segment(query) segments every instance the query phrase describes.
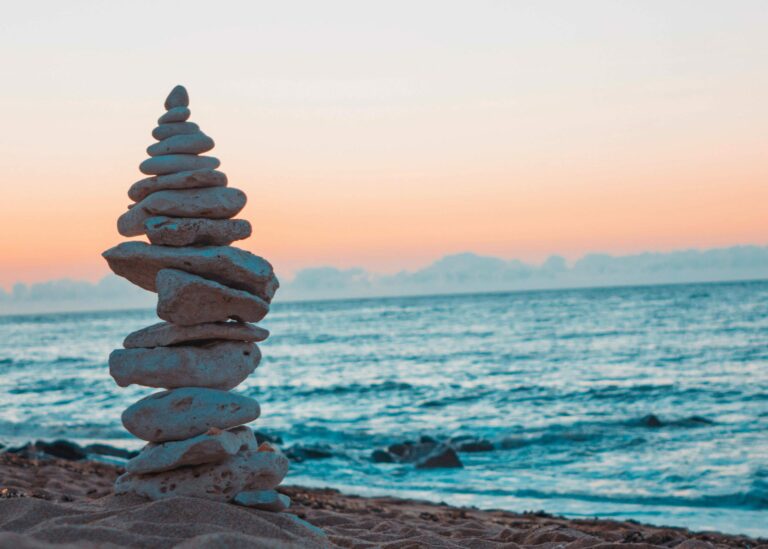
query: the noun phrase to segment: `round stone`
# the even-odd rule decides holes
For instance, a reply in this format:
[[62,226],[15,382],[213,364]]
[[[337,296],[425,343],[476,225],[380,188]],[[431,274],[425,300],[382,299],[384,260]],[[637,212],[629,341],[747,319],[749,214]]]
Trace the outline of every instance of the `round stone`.
[[164,103],[166,110],[170,110],[176,107],[187,107],[189,104],[189,98],[188,93],[185,87],[181,85],[177,85],[171,90]]

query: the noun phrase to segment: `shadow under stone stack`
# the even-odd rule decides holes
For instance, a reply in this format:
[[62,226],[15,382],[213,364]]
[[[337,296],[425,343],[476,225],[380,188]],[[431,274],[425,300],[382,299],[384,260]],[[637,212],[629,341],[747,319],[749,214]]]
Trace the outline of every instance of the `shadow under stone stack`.
[[150,157],[139,166],[149,177],[134,184],[127,193],[134,202],[118,221],[118,232],[127,237],[146,235],[151,244],[135,241],[123,243],[103,253],[112,271],[142,288],[158,293],[157,315],[164,321],[128,335],[123,348],[113,351],[109,359],[110,373],[119,386],[138,385],[165,389],[136,402],[121,414],[126,429],[149,444],[126,465],[127,472],[116,481],[116,493],[131,492],[154,499],[176,496],[189,496],[236,503],[274,511],[286,509],[290,500],[274,491],[287,473],[288,462],[284,455],[267,444],[258,445],[251,429],[243,425],[256,419],[261,412],[256,400],[230,392],[255,370],[262,356],[256,343],[267,338],[269,332],[251,323],[262,320],[279,285],[269,262],[229,244],[251,236],[251,225],[247,220],[233,219],[247,203],[244,192],[227,186],[227,176],[218,170],[219,159],[201,155],[214,148],[214,141],[191,122],[187,90],[177,85],[165,101],[166,110],[152,134],[159,141],[146,149]]

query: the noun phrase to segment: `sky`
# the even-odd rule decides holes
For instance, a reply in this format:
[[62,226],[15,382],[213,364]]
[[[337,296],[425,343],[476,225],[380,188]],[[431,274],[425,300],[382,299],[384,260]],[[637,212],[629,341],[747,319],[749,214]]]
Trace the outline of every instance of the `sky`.
[[114,223],[129,203],[127,188],[142,176],[138,170],[167,92],[179,82],[190,90],[192,119],[217,142],[214,151],[233,186],[244,190],[250,199],[241,216],[252,221],[255,236],[239,245],[269,259],[282,277],[311,266],[360,267],[380,274],[424,267],[444,255],[465,251],[537,262],[556,252],[570,259],[590,252],[625,253],[768,243],[768,100],[768,4],[761,1],[414,1],[360,2],[314,2],[16,2],[4,4],[0,27],[0,287],[60,278],[96,280],[108,272],[100,252],[122,241]]

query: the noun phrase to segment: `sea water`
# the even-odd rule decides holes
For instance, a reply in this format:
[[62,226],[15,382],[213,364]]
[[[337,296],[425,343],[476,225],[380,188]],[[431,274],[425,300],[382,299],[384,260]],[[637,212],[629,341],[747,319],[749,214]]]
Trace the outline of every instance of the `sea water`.
[[[364,495],[388,494],[515,511],[538,510],[574,517],[631,518],[642,522],[768,536],[768,282],[590,289],[474,295],[417,297],[275,304],[264,325],[273,335],[261,345],[264,357],[257,371],[238,390],[261,401],[263,414],[253,427],[282,437],[285,445],[328,445],[333,457],[293,463],[287,483],[333,487]],[[68,438],[82,443],[99,441],[134,449],[140,444],[120,427],[120,411],[152,390],[133,386],[122,390],[108,377],[107,356],[128,333],[157,321],[153,311],[108,312],[0,317],[0,443],[15,444],[32,439]],[[370,460],[372,450],[425,435],[440,438],[469,435],[493,441],[494,451],[460,454],[463,469],[416,470],[412,464],[377,464]]]

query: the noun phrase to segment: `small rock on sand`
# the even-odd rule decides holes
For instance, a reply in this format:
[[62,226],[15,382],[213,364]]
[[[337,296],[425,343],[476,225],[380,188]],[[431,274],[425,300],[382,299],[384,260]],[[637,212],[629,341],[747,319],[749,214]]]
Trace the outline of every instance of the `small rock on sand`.
[[236,504],[260,510],[272,512],[280,512],[289,508],[291,500],[288,496],[281,494],[274,490],[257,490],[253,491],[247,491],[238,493],[232,501]]

